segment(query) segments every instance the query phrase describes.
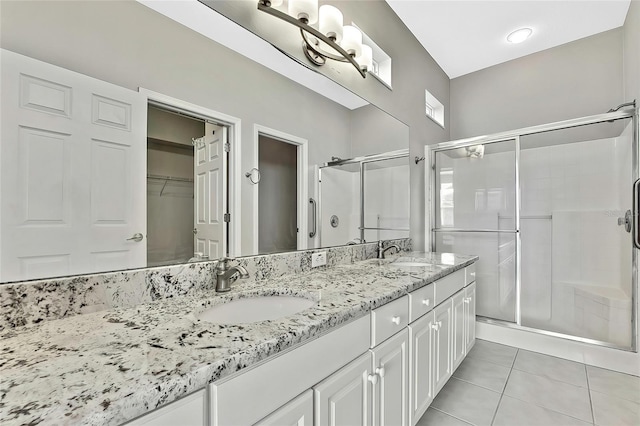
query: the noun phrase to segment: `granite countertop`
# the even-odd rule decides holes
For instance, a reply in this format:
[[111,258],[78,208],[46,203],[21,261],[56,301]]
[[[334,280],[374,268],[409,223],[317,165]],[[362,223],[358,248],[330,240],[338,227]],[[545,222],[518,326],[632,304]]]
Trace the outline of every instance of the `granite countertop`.
[[[202,292],[198,294],[144,304],[132,308],[91,313],[7,330],[0,333],[0,415],[3,425],[68,424],[114,425],[120,424],[204,387],[211,382],[227,376],[292,346],[316,337],[339,325],[363,316],[370,311],[477,260],[477,256],[412,252],[380,260],[374,259],[253,283],[236,282],[229,293]],[[214,324],[198,320],[195,315],[212,305],[255,294],[264,295],[301,295],[319,302],[313,307],[282,319],[235,325]],[[393,261],[417,260],[429,263],[428,267],[394,267]]]

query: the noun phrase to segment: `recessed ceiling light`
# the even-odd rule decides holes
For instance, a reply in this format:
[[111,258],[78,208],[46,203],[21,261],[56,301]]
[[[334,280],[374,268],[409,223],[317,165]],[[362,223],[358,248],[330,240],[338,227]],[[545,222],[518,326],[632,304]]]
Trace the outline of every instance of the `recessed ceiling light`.
[[533,32],[534,31],[530,28],[523,28],[516,30],[511,33],[507,36],[507,41],[511,43],[517,44],[522,42],[529,38]]

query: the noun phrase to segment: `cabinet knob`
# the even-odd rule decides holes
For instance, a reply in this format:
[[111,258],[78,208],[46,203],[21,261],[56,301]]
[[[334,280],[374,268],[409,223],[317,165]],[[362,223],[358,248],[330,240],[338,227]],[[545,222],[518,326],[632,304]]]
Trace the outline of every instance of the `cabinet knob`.
[[422,302],[423,305],[428,306],[430,305],[430,300],[428,299],[423,299]]
[[439,321],[436,323],[438,324],[438,328],[441,328],[442,327],[442,323],[443,322]]
[[383,367],[378,367],[377,369],[376,367],[375,373],[381,378],[383,378],[385,375],[385,368]]
[[369,382],[370,382],[374,385],[377,384],[378,380],[378,375],[376,374],[369,374],[367,378]]
[[439,328],[437,323],[435,323],[431,325],[431,328],[436,331],[439,329],[437,328]]
[[400,316],[393,316],[391,320],[394,324],[399,325],[400,323]]

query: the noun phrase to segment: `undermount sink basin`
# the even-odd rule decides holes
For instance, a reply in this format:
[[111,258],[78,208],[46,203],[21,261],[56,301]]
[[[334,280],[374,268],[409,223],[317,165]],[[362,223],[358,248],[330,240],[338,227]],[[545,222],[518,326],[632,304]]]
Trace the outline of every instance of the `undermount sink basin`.
[[314,301],[303,297],[287,296],[257,296],[237,299],[211,307],[197,315],[197,318],[203,321],[227,324],[239,324],[256,322],[276,319],[295,314],[311,307],[317,303]]

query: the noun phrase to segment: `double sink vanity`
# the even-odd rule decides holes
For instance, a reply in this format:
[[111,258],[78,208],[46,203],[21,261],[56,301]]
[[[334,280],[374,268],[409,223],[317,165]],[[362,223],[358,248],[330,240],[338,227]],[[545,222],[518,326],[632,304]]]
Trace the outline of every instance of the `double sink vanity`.
[[269,279],[237,280],[228,293],[216,293],[210,289],[175,298],[167,298],[136,306],[78,315],[15,328],[2,333],[2,360],[0,364],[0,416],[5,424],[39,424],[222,425],[334,424],[339,425],[414,425],[475,342],[475,256],[416,252],[403,252],[385,259],[371,259],[323,267]]

